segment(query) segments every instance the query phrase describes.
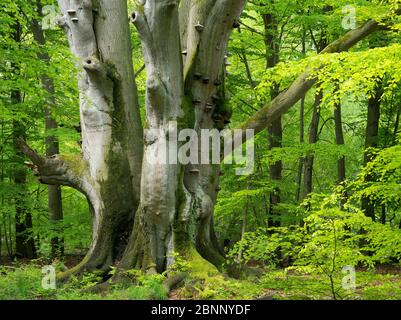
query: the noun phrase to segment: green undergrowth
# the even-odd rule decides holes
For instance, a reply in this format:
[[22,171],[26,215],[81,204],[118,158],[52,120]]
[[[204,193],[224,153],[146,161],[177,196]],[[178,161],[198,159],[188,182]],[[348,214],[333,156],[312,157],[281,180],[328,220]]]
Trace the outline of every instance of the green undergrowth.
[[[261,286],[270,291],[273,291],[272,295],[275,299],[282,300],[320,300],[333,299],[333,290],[329,279],[326,274],[305,270],[288,270],[282,270],[272,271],[262,276],[259,280]],[[336,293],[336,299],[341,300],[401,300],[401,273],[395,272],[379,273],[375,271],[357,271],[355,280],[356,287],[354,291],[350,291],[342,289],[342,279],[340,275],[334,279],[334,290]]]
[[42,266],[33,264],[14,267],[0,267],[0,300],[36,300],[44,299],[67,300],[160,300],[167,299],[168,295],[163,286],[163,281],[164,277],[161,275],[144,275],[139,272],[130,275],[135,281],[123,285],[111,283],[105,290],[96,290],[96,286],[102,283],[103,279],[101,275],[97,273],[86,273],[79,277],[71,277],[67,283],[60,285],[56,285],[56,289],[44,289],[42,286]]
[[[178,286],[168,293],[163,285],[166,275],[146,275],[136,270],[125,271],[128,281],[123,284],[110,283],[105,290],[94,290],[102,281],[102,277],[95,273],[87,273],[79,277],[72,277],[68,283],[58,286],[54,289],[42,289],[42,266],[35,264],[26,265],[0,266],[0,300],[100,300],[129,300],[202,299],[208,300],[221,299],[246,299],[304,300],[333,299],[331,284],[326,275],[307,269],[283,269],[266,271],[258,277],[254,276],[242,279],[234,279],[208,268],[202,271],[200,267],[193,273],[189,272],[187,276]],[[349,292],[341,289],[341,277],[336,277],[334,283],[337,299],[347,300],[401,300],[401,274],[395,269],[388,271],[356,271],[356,291]],[[179,261],[169,273],[188,271],[192,264]]]

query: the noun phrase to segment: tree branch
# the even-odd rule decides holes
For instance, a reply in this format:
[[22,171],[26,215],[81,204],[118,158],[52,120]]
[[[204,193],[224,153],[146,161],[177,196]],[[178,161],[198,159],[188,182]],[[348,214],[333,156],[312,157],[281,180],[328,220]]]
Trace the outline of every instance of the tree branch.
[[[256,134],[260,132],[280,116],[285,113],[303,97],[313,86],[317,82],[317,77],[313,76],[310,68],[307,68],[292,84],[289,88],[278,96],[246,121],[238,127],[243,130],[243,142],[246,141],[245,129],[253,129]],[[379,30],[386,30],[387,26],[374,20],[371,20],[359,28],[352,30],[326,47],[321,53],[321,54],[347,51],[349,49],[357,43],[369,35]],[[318,70],[326,66],[323,64],[316,68]]]
[[83,159],[79,158],[72,160],[66,160],[57,155],[46,158],[41,156],[34,150],[20,137],[17,141],[20,149],[32,162],[32,164],[28,163],[27,166],[31,168],[41,183],[52,185],[62,185],[69,186],[78,190],[83,191],[84,187],[83,179],[87,176],[86,171],[87,173],[86,165]]
[[35,166],[43,166],[45,163],[45,158],[41,156],[27,144],[23,138],[18,138],[17,141],[19,147],[21,151],[22,152],[32,161]]

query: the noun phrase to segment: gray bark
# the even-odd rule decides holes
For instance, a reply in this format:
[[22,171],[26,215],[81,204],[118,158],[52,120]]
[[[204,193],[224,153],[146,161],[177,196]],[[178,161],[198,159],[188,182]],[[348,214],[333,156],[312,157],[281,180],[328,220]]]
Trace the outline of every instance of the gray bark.
[[[139,32],[141,38],[147,73],[147,95],[146,102],[148,128],[161,130],[159,136],[146,136],[142,179],[141,202],[136,223],[120,266],[125,267],[132,265],[144,268],[149,272],[162,271],[172,262],[171,255],[173,251],[180,252],[189,259],[193,253],[192,246],[206,259],[218,265],[223,262],[222,253],[213,230],[213,209],[217,194],[219,168],[215,165],[204,165],[156,164],[150,160],[165,143],[169,130],[169,121],[178,121],[178,129],[193,128],[200,134],[200,130],[219,127],[222,123],[216,123],[214,119],[219,111],[214,96],[220,92],[219,88],[223,79],[223,63],[229,36],[235,19],[239,16],[245,1],[208,1],[201,3],[194,1],[184,1],[179,9],[176,1],[146,1],[143,13],[135,12],[132,19]],[[221,121],[228,120],[229,115],[223,113]],[[219,99],[224,104],[224,96],[220,94]],[[208,107],[213,105],[213,111]]]
[[85,258],[72,272],[96,268],[104,269],[121,256],[128,238],[140,197],[141,162],[143,153],[142,129],[136,93],[126,2],[101,0],[94,2],[87,0],[59,0],[62,16],[58,22],[66,31],[72,51],[78,60],[81,122],[82,132],[82,157],[73,160],[53,159],[57,164],[56,169],[68,167],[69,171],[56,178],[63,180],[63,184],[74,186],[83,192],[88,199],[92,214],[93,232],[92,244]]
[[[68,273],[97,268],[104,269],[117,260],[120,268],[140,268],[150,273],[163,271],[172,261],[172,252],[180,252],[187,260],[199,255],[219,266],[224,260],[213,227],[213,211],[219,189],[220,165],[198,165],[162,164],[160,149],[171,132],[170,121],[177,121],[178,129],[193,128],[198,132],[202,129],[223,129],[232,115],[224,93],[225,58],[228,41],[234,25],[245,5],[245,0],[198,1],[194,0],[149,0],[143,1],[131,18],[140,35],[147,73],[146,112],[146,129],[158,129],[143,136],[135,87],[128,24],[126,1],[122,0],[88,0],[59,0],[62,16],[60,23],[66,31],[72,51],[78,60],[82,138],[82,156],[73,158],[59,156],[43,158],[20,139],[20,148],[29,156],[42,183],[67,185],[83,192],[88,199],[93,216],[93,241],[85,259]],[[299,94],[308,90],[314,82],[306,71],[285,94],[277,97],[273,102],[272,112],[277,116],[298,100]],[[348,48],[378,27],[376,22],[374,26],[360,28],[349,37],[333,45],[332,52]],[[259,132],[269,123],[259,113],[248,124]]]
[[[304,157],[300,157],[298,161],[297,180],[297,187],[295,197],[295,201],[298,203],[300,200],[301,193],[302,177],[304,161],[305,161]],[[300,117],[300,127],[299,140],[300,144],[304,144],[304,139],[305,133],[304,126],[305,120],[304,122],[305,104],[305,98],[304,96],[301,100],[300,107],[300,113],[299,111]]]

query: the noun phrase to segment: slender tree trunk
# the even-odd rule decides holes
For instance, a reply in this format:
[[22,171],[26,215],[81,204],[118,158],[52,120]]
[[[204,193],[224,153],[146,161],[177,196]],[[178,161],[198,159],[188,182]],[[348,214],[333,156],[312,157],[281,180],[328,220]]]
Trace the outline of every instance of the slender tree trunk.
[[[342,120],[342,107],[340,102],[335,104],[334,109],[335,134],[336,144],[339,145],[344,145],[345,143],[343,131]],[[344,155],[337,160],[337,182],[340,186],[346,179],[346,159]],[[347,194],[344,188],[341,201],[342,207],[347,201]],[[338,85],[335,90],[338,91]]]
[[[15,152],[14,162],[15,166],[13,174],[13,180],[17,187],[17,193],[14,199],[16,212],[15,215],[15,253],[18,257],[31,259],[36,257],[36,250],[34,240],[31,233],[32,225],[32,216],[28,209],[27,200],[28,191],[26,186],[27,180],[27,170],[24,164],[24,155],[18,147],[18,139],[21,137],[26,140],[26,129],[24,123],[18,120],[13,120],[13,137]],[[21,90],[17,89],[11,93],[11,103],[17,106],[23,102]],[[14,40],[17,44],[21,42],[22,33],[22,29],[19,23],[16,23],[14,33]],[[20,69],[17,64],[13,63],[13,68],[15,73],[19,73]]]
[[[0,174],[0,183],[4,183],[5,178],[4,171],[4,148],[3,146],[5,145],[4,140],[4,123],[3,119],[0,123],[1,128],[0,133],[0,139],[2,147],[0,147],[0,151],[1,155],[0,160],[1,158],[1,162],[0,167],[1,165]],[[2,224],[5,220],[4,211],[1,211],[1,215],[0,218],[2,223],[0,223],[0,258],[2,257],[3,241]],[[0,197],[1,207],[2,208],[6,207],[5,206],[5,196],[3,192],[2,192]],[[6,242],[7,239],[7,234],[5,229],[4,238]]]
[[[298,161],[297,180],[297,187],[295,197],[295,201],[297,204],[300,200],[302,185],[302,176],[304,163],[305,159],[304,157],[300,157]],[[304,143],[305,139],[305,123],[304,119],[305,109],[305,98],[304,96],[301,100],[300,107],[300,126],[299,137],[299,141],[301,145]]]
[[384,226],[386,223],[386,205],[384,204],[382,204],[381,209],[381,222]]
[[[243,239],[246,232],[248,216],[248,210],[249,204],[250,203],[246,202],[245,207],[243,211],[243,215],[241,233],[241,240]],[[241,248],[238,253],[237,260],[239,264],[241,262],[243,253],[242,248]]]
[[[49,94],[49,98],[44,108],[45,120],[45,129],[46,137],[45,141],[46,147],[46,156],[51,157],[59,154],[59,142],[57,137],[49,133],[50,132],[59,128],[54,113],[56,108],[54,80],[45,74],[43,74],[41,78],[43,89]],[[61,187],[60,185],[48,185],[48,205],[50,221],[55,224],[60,223],[63,219]],[[31,27],[35,40],[41,47],[41,51],[38,55],[38,58],[48,65],[50,62],[50,57],[48,53],[44,51],[43,46],[47,45],[44,33],[38,21],[34,20]],[[52,258],[64,256],[64,240],[62,236],[56,236],[51,238],[51,254]],[[37,10],[39,18],[43,16],[41,2],[37,2]],[[62,233],[62,230],[56,229],[58,234]]]
[[[245,48],[242,46],[240,51],[239,56],[243,63],[245,67],[246,73],[251,89],[255,89],[256,85],[255,81],[253,79],[251,69],[248,60]],[[239,26],[238,30],[240,34],[241,32],[241,28]]]
[[[365,143],[364,164],[365,166],[374,159],[374,154],[371,152],[370,148],[377,148],[379,140],[378,134],[379,128],[380,116],[380,112],[381,98],[383,94],[383,90],[381,84],[378,82],[373,96],[369,98],[368,103],[367,123],[366,128],[365,139]],[[372,199],[368,196],[363,196],[361,201],[362,203],[361,207],[364,212],[366,216],[372,218],[373,221],[375,221],[375,205]],[[365,178],[366,182],[372,181],[373,177],[369,173]]]
[[[312,118],[309,131],[309,144],[314,145],[318,140],[318,131],[320,119],[320,112],[321,102],[323,97],[324,96],[318,85],[318,91],[315,96],[315,100],[313,108]],[[304,199],[311,193],[313,192],[313,171],[314,157],[313,153],[310,153],[305,157],[304,168],[303,196]]]
[[[299,120],[299,141],[301,145],[304,144],[305,138],[305,102],[306,96],[304,95],[301,99],[300,103]],[[302,179],[303,169],[305,158],[301,156],[298,161],[297,180],[297,186],[295,196],[295,201],[297,204],[300,200],[302,187]],[[303,26],[302,41],[301,43],[302,47],[302,53],[304,57],[306,54],[306,28],[307,27]]]
[[[315,95],[315,100],[313,108],[312,118],[309,131],[309,144],[313,144],[317,143],[318,139],[318,131],[320,119],[320,112],[321,104],[323,97],[323,93],[318,82],[316,88],[317,91]],[[309,194],[313,192],[313,174],[314,154],[310,153],[305,157],[304,170],[304,179],[303,198],[305,199]],[[321,52],[326,48],[327,44],[327,34],[323,29],[321,37],[316,45],[317,54]],[[332,9],[329,7],[325,7],[323,11],[325,12]],[[311,35],[313,38],[313,34],[311,30]]]
[[[17,139],[21,137],[26,138],[26,130],[24,125],[18,121],[13,121],[13,132],[15,151],[16,152],[14,162],[16,164],[13,173],[13,179],[17,189],[17,193],[14,198],[16,214],[15,215],[15,256],[22,258],[27,258],[32,259],[36,257],[36,250],[34,240],[31,232],[32,226],[32,216],[28,209],[27,200],[28,191],[26,186],[27,180],[27,171],[24,165],[24,156],[18,147]],[[11,94],[12,103],[15,104],[22,103],[22,98],[21,93],[17,90]]]
[[398,135],[399,126],[401,113],[401,104],[399,103],[397,110],[397,112],[394,126],[393,135],[393,144],[395,144],[397,143]]
[[[279,45],[277,37],[278,33],[278,23],[272,14],[263,14],[262,17],[263,17],[265,32],[266,58],[266,68],[274,68],[279,61]],[[280,116],[268,126],[268,137],[269,149],[280,148],[282,147],[282,117]],[[268,225],[277,227],[281,224],[277,207],[281,200],[280,197],[280,188],[276,186],[272,192],[270,192],[269,213]],[[270,179],[275,183],[282,180],[282,161],[280,160],[269,165],[269,171]],[[274,83],[271,89],[271,101],[279,95],[279,85]]]
[[[342,123],[341,104],[337,104],[334,111],[335,127],[336,144],[339,145],[344,145],[345,141],[344,140],[343,130],[342,127]],[[342,156],[341,158],[337,160],[337,183],[340,184],[346,180],[346,175],[345,156]]]

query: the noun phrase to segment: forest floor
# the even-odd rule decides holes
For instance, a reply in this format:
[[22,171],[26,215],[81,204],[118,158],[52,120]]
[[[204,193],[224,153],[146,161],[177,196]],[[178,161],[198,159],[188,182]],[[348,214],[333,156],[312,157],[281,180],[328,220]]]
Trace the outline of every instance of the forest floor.
[[[46,264],[42,261],[25,261],[13,262],[3,258],[0,262],[0,300],[41,300],[45,299],[82,300],[112,300],[169,299],[173,300],[190,299],[233,299],[294,300],[335,299],[354,300],[401,300],[401,269],[397,266],[380,266],[373,270],[356,270],[356,288],[352,291],[343,291],[342,286],[342,274],[333,277],[333,287],[328,275],[311,271],[307,268],[266,270],[257,276],[247,277],[243,279],[235,279],[220,275],[187,278],[180,287],[167,293],[163,286],[164,275],[150,276],[142,275],[135,271],[131,272],[135,281],[127,285],[111,284],[106,291],[96,292],[93,288],[103,280],[99,274],[88,273],[78,278],[73,277],[68,283],[51,290],[42,288],[42,267]],[[70,256],[65,263],[68,268],[81,258],[77,256]]]

